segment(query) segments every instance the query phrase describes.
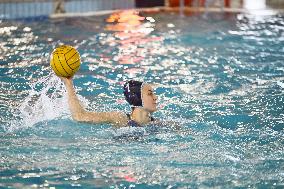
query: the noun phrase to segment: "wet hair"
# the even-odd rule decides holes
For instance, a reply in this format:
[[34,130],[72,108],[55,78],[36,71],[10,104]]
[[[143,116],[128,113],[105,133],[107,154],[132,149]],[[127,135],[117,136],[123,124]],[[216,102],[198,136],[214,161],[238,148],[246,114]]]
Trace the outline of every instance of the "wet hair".
[[141,91],[143,84],[143,82],[132,80],[125,82],[123,89],[124,89],[124,94],[126,101],[130,104],[132,108],[135,107],[143,107],[142,97],[141,95]]

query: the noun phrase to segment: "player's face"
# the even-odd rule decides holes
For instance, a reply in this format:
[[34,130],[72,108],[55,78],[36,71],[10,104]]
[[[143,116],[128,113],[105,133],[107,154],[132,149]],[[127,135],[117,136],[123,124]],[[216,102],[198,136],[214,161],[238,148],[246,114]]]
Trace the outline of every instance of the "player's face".
[[144,84],[142,90],[142,94],[143,108],[152,113],[153,111],[154,113],[157,109],[157,97],[154,93],[153,89],[152,89],[151,85],[147,84]]

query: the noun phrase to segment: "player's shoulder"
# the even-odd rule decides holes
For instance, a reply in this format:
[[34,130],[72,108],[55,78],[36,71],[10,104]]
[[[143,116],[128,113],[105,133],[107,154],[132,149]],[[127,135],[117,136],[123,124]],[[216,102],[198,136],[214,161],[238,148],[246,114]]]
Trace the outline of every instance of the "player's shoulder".
[[108,114],[106,115],[112,123],[113,123],[117,126],[123,126],[127,125],[128,119],[129,121],[127,114],[123,112],[119,111],[111,111],[113,112],[108,112]]

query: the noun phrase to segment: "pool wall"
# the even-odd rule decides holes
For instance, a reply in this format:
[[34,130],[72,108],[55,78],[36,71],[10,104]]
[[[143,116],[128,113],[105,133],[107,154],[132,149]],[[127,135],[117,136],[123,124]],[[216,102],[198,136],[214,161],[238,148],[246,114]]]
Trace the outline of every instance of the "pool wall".
[[36,17],[47,17],[50,15],[54,14],[54,12],[59,13],[81,13],[101,11],[106,10],[127,9],[134,8],[135,4],[134,0],[79,0],[61,1],[64,3],[58,3],[53,0],[27,0],[23,1],[15,0],[8,0],[6,1],[0,1],[0,19],[16,19]]
[[[156,1],[128,0],[58,0],[0,0],[0,19],[12,19],[39,18],[78,16],[87,16],[105,13],[108,13],[112,10],[130,9],[148,7],[157,7],[159,4],[161,10],[174,10],[179,9],[180,6],[185,8],[185,10],[196,11],[217,11],[240,12],[244,12],[244,10],[257,9],[284,9],[284,2],[279,0],[261,0],[257,1],[243,0],[221,0],[217,1],[207,0],[187,0],[183,1],[175,0],[165,0],[163,4],[162,1]],[[180,5],[184,3],[184,7]]]

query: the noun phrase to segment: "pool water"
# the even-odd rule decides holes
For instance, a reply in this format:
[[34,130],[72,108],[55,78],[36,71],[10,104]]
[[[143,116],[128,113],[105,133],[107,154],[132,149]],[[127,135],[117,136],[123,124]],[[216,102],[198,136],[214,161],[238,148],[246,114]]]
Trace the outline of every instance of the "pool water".
[[[193,14],[182,17],[173,13],[146,13],[124,12],[119,14],[80,18],[69,18],[53,20],[20,20],[0,21],[0,116],[0,188],[29,188],[189,188],[284,188],[284,183],[284,18],[283,14],[259,15],[224,13]],[[145,81],[155,86],[159,104],[159,111],[152,114],[155,118],[167,121],[176,121],[181,129],[173,129],[170,125],[162,128],[153,125],[142,128],[126,128],[117,129],[108,124],[85,124],[72,121],[68,107],[66,93],[62,82],[53,73],[49,65],[49,56],[53,49],[61,44],[67,44],[75,46],[81,54],[82,62],[81,68],[74,77],[74,85],[81,101],[88,110],[99,111],[117,111],[130,112],[130,108],[124,100],[122,89],[125,80],[134,79]]]

